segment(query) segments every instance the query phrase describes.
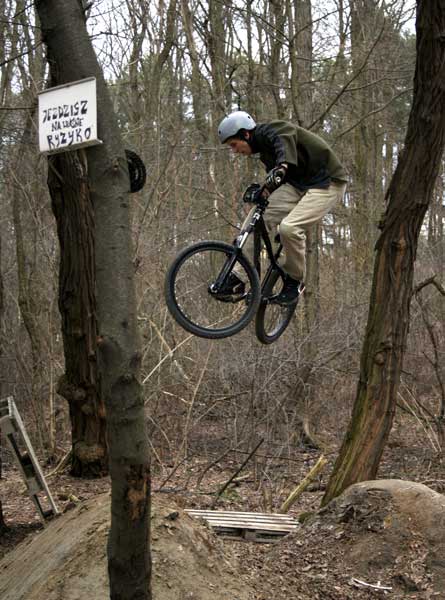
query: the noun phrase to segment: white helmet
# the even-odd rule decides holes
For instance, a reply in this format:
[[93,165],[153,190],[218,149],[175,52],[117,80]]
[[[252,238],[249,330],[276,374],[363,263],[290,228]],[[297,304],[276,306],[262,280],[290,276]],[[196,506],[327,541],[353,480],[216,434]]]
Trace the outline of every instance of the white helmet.
[[218,134],[220,142],[223,143],[227,141],[230,137],[234,137],[241,130],[251,130],[255,128],[256,124],[253,118],[247,113],[243,111],[236,111],[225,117],[218,126]]

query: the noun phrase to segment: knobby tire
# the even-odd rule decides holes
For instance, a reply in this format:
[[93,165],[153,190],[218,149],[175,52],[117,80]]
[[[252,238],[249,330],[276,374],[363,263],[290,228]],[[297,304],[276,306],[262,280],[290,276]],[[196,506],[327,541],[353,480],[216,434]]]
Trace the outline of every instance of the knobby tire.
[[260,304],[261,294],[258,274],[249,261],[241,253],[237,258],[237,272],[245,282],[247,297],[232,303],[219,300],[210,294],[208,290],[210,284],[214,282],[222,267],[233,254],[235,248],[227,243],[215,241],[202,241],[186,248],[177,256],[167,272],[165,283],[165,296],[168,309],[174,318],[184,329],[197,336],[209,339],[218,339],[232,336],[245,328],[254,317]]
[[296,309],[297,304],[285,307],[270,303],[266,300],[280,291],[280,289],[276,289],[277,284],[281,289],[280,281],[282,279],[278,271],[272,269],[266,279],[263,285],[261,302],[256,314],[255,323],[255,333],[260,342],[267,345],[276,341],[284,332],[288,326]]

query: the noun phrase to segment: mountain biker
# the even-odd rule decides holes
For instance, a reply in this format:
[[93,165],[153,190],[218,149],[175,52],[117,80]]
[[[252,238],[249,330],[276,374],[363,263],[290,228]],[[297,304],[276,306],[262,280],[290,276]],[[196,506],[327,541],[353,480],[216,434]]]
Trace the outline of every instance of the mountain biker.
[[[275,302],[284,305],[291,305],[297,302],[300,294],[304,289],[305,261],[305,229],[323,218],[344,195],[347,181],[346,172],[328,144],[316,134],[289,122],[278,120],[257,124],[248,112],[236,111],[225,117],[218,126],[218,135],[221,143],[229,146],[234,153],[248,156],[259,153],[259,158],[268,171],[265,182],[264,197],[268,197],[268,206],[263,217],[270,232],[278,228],[285,255],[282,267],[286,275],[282,290]],[[244,293],[244,283],[233,271],[227,280],[224,292],[234,294]],[[244,195],[245,202],[256,202],[259,189],[249,185]]]

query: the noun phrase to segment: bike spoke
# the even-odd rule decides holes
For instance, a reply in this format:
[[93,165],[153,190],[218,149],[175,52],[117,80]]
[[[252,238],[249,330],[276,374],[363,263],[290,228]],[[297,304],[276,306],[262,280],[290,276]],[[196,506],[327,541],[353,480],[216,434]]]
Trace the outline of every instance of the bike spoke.
[[167,299],[172,313],[181,325],[196,334],[205,337],[225,337],[239,330],[249,322],[254,314],[255,306],[251,306],[249,301],[252,283],[256,286],[254,291],[257,305],[259,301],[258,280],[253,270],[244,259],[237,260],[234,265],[234,271],[244,284],[245,289],[240,294],[221,293],[219,289],[213,292],[215,282],[219,281],[223,286],[227,279],[226,275],[221,281],[221,275],[228,266],[234,248],[226,244],[215,242],[199,244],[182,255],[170,275]]

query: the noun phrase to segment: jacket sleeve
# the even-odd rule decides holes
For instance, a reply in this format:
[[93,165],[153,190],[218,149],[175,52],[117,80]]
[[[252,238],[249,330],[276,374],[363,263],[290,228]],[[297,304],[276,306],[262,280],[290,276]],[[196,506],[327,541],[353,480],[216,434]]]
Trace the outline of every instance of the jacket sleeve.
[[281,127],[278,122],[276,127],[273,122],[265,124],[259,126],[260,130],[258,131],[260,143],[268,149],[269,153],[273,155],[275,161],[275,165],[286,163],[298,165],[297,140],[297,135],[296,131],[293,127],[286,131],[286,126]]

